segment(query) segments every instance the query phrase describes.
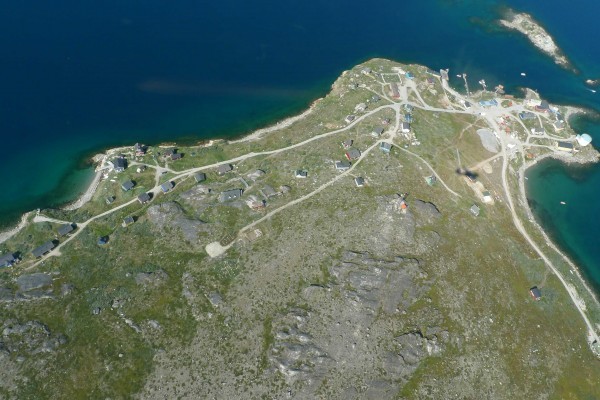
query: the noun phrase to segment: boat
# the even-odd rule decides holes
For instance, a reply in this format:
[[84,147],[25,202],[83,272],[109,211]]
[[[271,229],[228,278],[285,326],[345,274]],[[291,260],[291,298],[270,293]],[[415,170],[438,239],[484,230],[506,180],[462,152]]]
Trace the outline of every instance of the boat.
[[523,76],[526,76],[526,73],[523,72],[519,75]]
[[562,201],[561,200],[560,204],[565,205],[566,205],[566,202]]

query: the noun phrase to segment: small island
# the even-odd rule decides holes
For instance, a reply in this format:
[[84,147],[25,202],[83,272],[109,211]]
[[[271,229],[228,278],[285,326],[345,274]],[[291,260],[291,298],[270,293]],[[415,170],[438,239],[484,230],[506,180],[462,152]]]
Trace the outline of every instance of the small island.
[[571,63],[556,44],[552,37],[538,22],[534,20],[532,16],[526,13],[518,13],[512,10],[508,10],[505,17],[498,22],[507,29],[515,30],[523,34],[539,49],[554,59],[555,63],[566,69],[575,70]]

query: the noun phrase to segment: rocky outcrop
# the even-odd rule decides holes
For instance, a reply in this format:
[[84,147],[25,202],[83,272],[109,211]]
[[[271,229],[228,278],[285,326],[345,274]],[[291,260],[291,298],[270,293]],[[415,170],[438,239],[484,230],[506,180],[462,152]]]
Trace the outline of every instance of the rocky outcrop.
[[155,205],[148,208],[147,214],[149,221],[153,224],[155,228],[163,232],[166,237],[169,230],[174,230],[180,232],[184,239],[190,243],[196,243],[198,239],[198,233],[204,230],[204,222],[196,219],[191,219],[186,216],[182,207],[175,202],[168,202]]
[[10,353],[16,352],[23,354],[34,355],[40,353],[46,353],[55,351],[60,346],[67,342],[65,335],[52,333],[48,326],[38,321],[28,321],[24,323],[20,323],[15,320],[7,320],[2,326],[2,339],[3,351]]

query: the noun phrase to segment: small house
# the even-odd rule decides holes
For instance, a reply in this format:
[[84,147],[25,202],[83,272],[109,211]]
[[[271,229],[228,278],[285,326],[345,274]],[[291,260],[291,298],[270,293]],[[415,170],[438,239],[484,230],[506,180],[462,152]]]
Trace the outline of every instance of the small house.
[[553,122],[553,126],[555,130],[556,131],[558,132],[563,130],[565,127],[564,121],[560,120]]
[[295,177],[300,179],[307,178],[307,171],[303,170],[296,170],[295,173]]
[[174,154],[176,153],[176,149],[172,148],[168,148],[170,149],[166,149],[163,151],[163,155],[166,157],[170,157]]
[[558,150],[569,152],[573,151],[574,147],[572,143],[563,141],[559,141],[558,140],[557,145]]
[[105,201],[107,205],[108,205],[112,204],[115,200],[116,198],[113,196],[109,196],[107,197],[106,197]]
[[347,159],[351,161],[354,160],[358,159],[360,157],[361,153],[358,149],[353,149],[355,148],[348,150],[345,154]]
[[426,79],[426,83],[429,85],[434,85],[435,81],[433,78],[429,77]]
[[10,253],[11,254],[7,254],[0,256],[0,268],[9,267],[16,263],[18,260],[14,256],[14,254]]
[[549,104],[546,100],[542,100],[539,105],[540,106],[536,106],[535,109],[540,112],[546,112],[550,111],[550,107]]
[[231,189],[233,190],[228,190],[221,193],[219,197],[219,202],[225,202],[232,201],[240,199],[243,193],[243,189]]
[[413,74],[410,72],[406,72],[405,75],[406,78],[411,80],[414,79],[414,74]]
[[184,156],[180,153],[175,153],[170,156],[170,157],[172,161],[175,161],[180,159]]
[[431,175],[431,176],[424,177],[426,182],[429,186],[433,186],[437,180],[435,175]]
[[538,301],[540,300],[542,296],[541,292],[537,286],[535,286],[530,289],[530,294],[534,300]]
[[141,156],[145,155],[147,148],[145,145],[138,143],[137,142],[134,146],[134,151],[136,156]]
[[491,203],[493,200],[491,193],[487,190],[486,190],[482,192],[483,200],[483,201],[487,203]]
[[354,180],[357,187],[363,187],[365,183],[364,178],[360,177],[356,177]]
[[410,131],[410,123],[406,122],[402,122],[401,127],[402,132],[405,133],[409,133]]
[[407,113],[407,114],[404,115],[404,121],[405,121],[410,124],[411,123],[412,123],[414,119],[413,118],[412,114]]
[[390,153],[390,152],[392,148],[392,144],[387,142],[381,142],[379,147],[381,151],[382,151],[386,153]]
[[356,116],[352,114],[351,114],[347,116],[346,115],[345,121],[346,123],[350,123],[355,120]]
[[161,185],[161,190],[165,193],[169,192],[174,186],[173,182],[169,181],[167,181]]
[[384,128],[382,127],[376,127],[372,130],[371,134],[372,136],[377,138],[381,136],[383,134],[384,130]]
[[542,101],[538,99],[527,99],[526,103],[526,106],[534,108],[534,107],[538,107],[542,105]]
[[342,144],[342,146],[346,149],[350,148],[352,146],[353,142],[353,140],[352,139],[349,139],[345,140]]
[[351,168],[351,163],[347,161],[336,161],[335,166],[336,170],[341,171],[345,171]]
[[222,164],[218,166],[217,171],[218,175],[223,175],[233,170],[233,168],[231,164]]
[[116,158],[113,161],[113,167],[116,172],[123,172],[127,167],[127,163],[125,158],[121,156]]
[[480,212],[480,208],[476,205],[475,204],[471,206],[470,211],[475,217],[479,216]]
[[194,180],[195,178],[196,183],[198,183],[202,182],[206,180],[206,174],[204,173],[199,172],[194,175]]
[[362,67],[361,73],[365,75],[371,74],[372,70],[372,69],[368,67],[364,67],[363,69]]
[[151,199],[149,194],[145,192],[141,194],[137,197],[137,198],[140,203],[140,204],[144,204],[148,202]]
[[98,238],[97,243],[99,245],[106,245],[108,242],[108,236],[103,236]]
[[127,192],[135,187],[135,183],[133,181],[129,180],[128,180],[124,182],[123,182],[121,186],[123,190]]
[[57,231],[59,235],[60,236],[64,236],[73,231],[74,229],[74,225],[69,223],[68,223],[60,226]]
[[56,247],[53,241],[48,241],[32,250],[32,254],[37,258],[41,257],[49,252]]
[[536,117],[534,113],[528,112],[522,112],[518,114],[520,119],[523,120],[528,120],[535,119]]
[[373,102],[377,102],[381,100],[380,98],[381,97],[377,95],[373,95],[371,98],[371,99]]
[[466,101],[464,101],[464,106],[466,110],[468,110],[472,108],[472,104],[470,102]]
[[133,217],[132,216],[128,216],[123,219],[122,227],[126,227],[134,223],[135,221]]
[[141,173],[145,171],[146,170],[146,166],[144,165],[140,165],[136,170],[137,173]]
[[411,113],[414,109],[415,108],[411,105],[409,104],[404,104],[404,106],[403,107],[406,112]]

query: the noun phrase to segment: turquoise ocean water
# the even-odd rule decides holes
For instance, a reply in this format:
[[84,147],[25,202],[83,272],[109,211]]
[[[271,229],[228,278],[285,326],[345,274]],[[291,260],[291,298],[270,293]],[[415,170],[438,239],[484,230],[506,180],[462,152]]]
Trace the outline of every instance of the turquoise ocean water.
[[[600,111],[600,96],[586,90],[583,79],[600,77],[600,52],[597,44],[600,28],[596,22],[600,3],[555,1],[428,0],[408,2],[381,0],[369,4],[353,0],[306,1],[292,0],[286,2],[226,0],[217,3],[182,0],[173,4],[161,1],[129,2],[110,0],[99,3],[70,0],[43,2],[28,0],[4,4],[0,19],[3,32],[0,38],[0,133],[5,150],[0,163],[0,225],[13,224],[22,212],[41,207],[55,206],[77,197],[91,179],[91,170],[86,161],[98,149],[137,142],[152,143],[237,136],[305,109],[313,100],[326,94],[332,81],[347,68],[372,57],[383,57],[466,73],[475,81],[485,78],[489,86],[502,82],[510,91],[525,85],[536,89],[552,102],[578,104]],[[564,249],[568,250],[600,286],[600,235],[599,167],[571,170],[549,161],[530,173],[529,196],[543,225]],[[492,22],[506,6],[532,13],[552,34],[581,73],[575,74],[561,69],[518,34],[501,31]],[[578,124],[600,142],[599,123],[581,120]],[[556,210],[556,201],[567,200],[567,207]]]

